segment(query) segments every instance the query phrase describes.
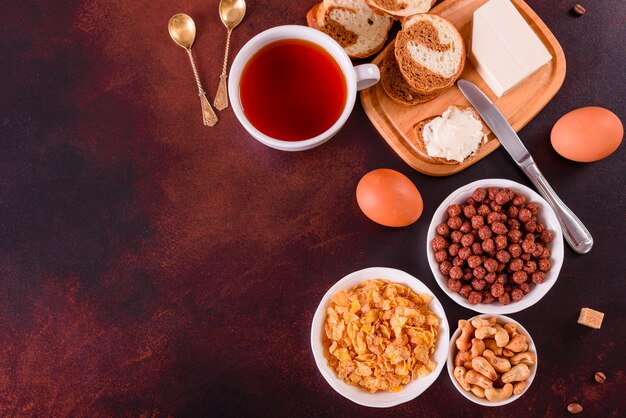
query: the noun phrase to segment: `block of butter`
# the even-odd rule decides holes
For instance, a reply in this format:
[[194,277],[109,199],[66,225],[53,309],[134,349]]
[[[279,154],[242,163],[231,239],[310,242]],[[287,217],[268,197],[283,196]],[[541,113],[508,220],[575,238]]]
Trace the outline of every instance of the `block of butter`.
[[490,88],[497,96],[501,97],[550,61],[552,57],[541,41],[528,24],[509,0],[490,0],[474,12],[470,54],[470,58],[480,75]]

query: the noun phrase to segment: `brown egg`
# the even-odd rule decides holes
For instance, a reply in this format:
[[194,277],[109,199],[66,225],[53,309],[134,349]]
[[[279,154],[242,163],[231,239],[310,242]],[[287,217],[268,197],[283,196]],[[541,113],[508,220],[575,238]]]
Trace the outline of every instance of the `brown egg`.
[[400,227],[412,224],[419,218],[423,211],[423,203],[421,195],[415,185],[404,175],[394,170],[388,169],[376,169],[366,174],[357,185],[356,196],[359,207],[368,218],[379,224],[392,227]]
[[579,162],[591,162],[600,160],[609,156],[620,146],[624,133],[624,129],[620,120],[612,111],[599,107],[584,107],[572,111],[564,115],[556,122],[551,132],[551,142],[555,150],[562,156],[568,159]]

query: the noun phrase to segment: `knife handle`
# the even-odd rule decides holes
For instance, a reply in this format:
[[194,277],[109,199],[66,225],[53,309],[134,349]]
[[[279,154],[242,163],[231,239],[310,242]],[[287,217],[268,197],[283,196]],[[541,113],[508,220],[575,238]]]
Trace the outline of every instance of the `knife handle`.
[[526,166],[521,168],[535,186],[540,194],[543,196],[554,211],[562,228],[564,237],[573,250],[577,253],[584,254],[590,251],[593,245],[593,239],[590,233],[579,219],[561,200],[549,184],[533,160],[531,163]]

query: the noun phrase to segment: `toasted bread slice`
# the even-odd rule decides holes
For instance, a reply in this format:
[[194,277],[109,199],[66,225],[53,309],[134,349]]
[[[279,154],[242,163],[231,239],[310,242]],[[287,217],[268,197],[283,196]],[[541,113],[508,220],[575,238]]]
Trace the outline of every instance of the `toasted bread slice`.
[[319,6],[323,3],[317,3],[307,12],[306,16],[307,26],[317,30],[320,30],[320,28],[317,21],[317,15]]
[[381,84],[386,94],[393,100],[404,105],[410,106],[429,101],[437,97],[437,94],[427,95],[423,95],[416,92],[410,87],[400,72],[395,56],[393,46],[386,50],[385,55],[379,65],[380,73],[380,78]]
[[377,14],[366,4],[365,0],[324,0],[324,2],[316,4],[307,15],[307,24],[311,27],[318,29],[334,38],[346,51],[351,58],[364,58],[372,55],[379,51],[384,45],[393,21],[390,17]]
[[[442,157],[429,155],[426,143],[424,139],[424,129],[428,123],[441,116],[442,115],[435,115],[419,122],[414,126],[415,136],[415,141],[411,143],[418,151],[433,160],[439,163],[453,165],[461,163],[460,161],[452,160]],[[482,127],[481,129],[484,135],[484,126],[479,116],[471,106],[464,107],[455,105],[451,105],[448,109],[457,109],[463,112],[470,112],[475,119],[480,123]],[[477,148],[471,154],[467,155],[462,162],[465,162],[478,152],[484,143],[484,139],[478,143]]]
[[367,0],[369,5],[373,9],[395,18],[402,18],[416,14],[428,12],[436,2],[436,0]]
[[457,29],[447,20],[439,16],[430,14],[420,14],[409,17],[404,21],[402,30],[398,33],[395,46],[395,54],[401,72],[409,85],[416,91],[422,94],[432,94],[443,90],[453,85],[460,75],[465,65],[465,48],[463,40]]

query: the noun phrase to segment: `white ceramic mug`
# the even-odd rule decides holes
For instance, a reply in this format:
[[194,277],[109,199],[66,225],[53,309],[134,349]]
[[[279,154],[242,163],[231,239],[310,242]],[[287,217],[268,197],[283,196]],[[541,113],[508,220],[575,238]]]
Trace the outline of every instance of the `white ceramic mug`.
[[[365,64],[357,66],[353,66],[347,53],[334,39],[320,31],[305,26],[293,25],[286,25],[272,28],[260,33],[248,41],[238,53],[232,64],[229,76],[228,89],[232,107],[237,118],[247,131],[256,139],[266,145],[276,149],[288,151],[299,151],[313,148],[325,142],[334,136],[346,122],[354,106],[357,91],[370,87],[378,82],[380,78],[379,68],[373,64]],[[333,57],[340,67],[347,84],[347,92],[346,101],[342,113],[332,126],[324,132],[312,138],[298,141],[284,141],[273,138],[261,132],[250,123],[243,110],[240,98],[239,85],[243,69],[251,58],[264,46],[284,39],[297,39],[309,41],[321,47]]]

